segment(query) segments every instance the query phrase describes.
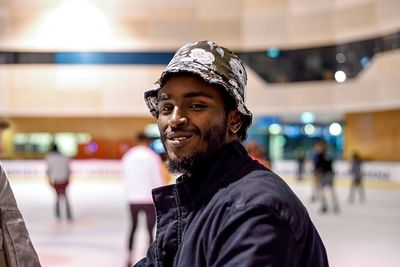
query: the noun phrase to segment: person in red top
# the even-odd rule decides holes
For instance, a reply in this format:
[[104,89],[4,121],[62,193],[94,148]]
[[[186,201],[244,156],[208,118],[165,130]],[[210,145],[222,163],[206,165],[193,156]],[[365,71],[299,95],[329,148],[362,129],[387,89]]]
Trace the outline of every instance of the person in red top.
[[251,141],[247,144],[246,149],[250,156],[251,157],[259,162],[259,163],[268,168],[271,169],[271,165],[269,161],[265,158],[265,151],[263,147],[259,145],[256,141]]
[[70,167],[71,159],[61,154],[57,145],[53,144],[50,151],[45,159],[47,166],[47,175],[49,183],[54,189],[56,193],[56,197],[55,214],[57,219],[61,219],[61,210],[60,212],[61,201],[64,200],[65,206],[66,214],[68,221],[73,221],[72,214],[69,199],[67,195],[67,189],[70,183],[71,168]]

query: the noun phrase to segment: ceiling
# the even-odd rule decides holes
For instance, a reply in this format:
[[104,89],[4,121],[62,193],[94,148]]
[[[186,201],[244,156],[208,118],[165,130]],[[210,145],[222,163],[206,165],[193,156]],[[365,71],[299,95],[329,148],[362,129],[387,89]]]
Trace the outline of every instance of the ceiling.
[[15,51],[98,50],[106,51],[175,49],[188,41],[203,39],[210,39],[236,50],[255,50],[270,47],[293,48],[328,45],[379,36],[398,30],[400,23],[400,1],[396,0],[226,0],[151,0],[145,1],[137,0],[0,0],[0,49]]

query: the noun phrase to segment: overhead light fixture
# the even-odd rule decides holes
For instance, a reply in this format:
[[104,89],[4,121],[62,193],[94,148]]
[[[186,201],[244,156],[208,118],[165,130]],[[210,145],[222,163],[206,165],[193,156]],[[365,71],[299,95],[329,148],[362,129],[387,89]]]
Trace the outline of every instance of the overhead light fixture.
[[64,0],[55,8],[49,11],[44,15],[39,23],[35,28],[35,32],[33,36],[34,41],[44,47],[53,46],[62,49],[80,49],[91,48],[106,44],[110,44],[114,41],[110,24],[108,19],[100,8],[96,6],[89,1],[83,0]]
[[305,127],[303,129],[305,134],[309,136],[313,135],[315,132],[315,126],[313,124],[310,123],[303,126]]
[[330,124],[329,129],[329,133],[334,136],[337,136],[341,134],[342,132],[342,127],[339,123],[335,122],[334,122]]
[[275,47],[274,47],[267,49],[267,53],[266,51],[268,57],[272,58],[276,58],[280,56],[280,49]]
[[274,135],[277,135],[281,133],[282,131],[282,126],[279,124],[273,123],[275,124],[271,124],[268,128],[269,132]]
[[315,121],[315,114],[311,112],[307,111],[302,113],[300,119],[303,124],[312,123]]
[[365,68],[369,66],[370,62],[370,58],[366,56],[365,56],[361,58],[360,63],[363,68]]
[[338,70],[340,71],[336,71],[334,76],[336,81],[340,83],[344,82],[345,80],[346,82],[347,77],[346,73],[344,71]]
[[346,57],[344,53],[339,52],[339,53],[336,54],[336,61],[339,63],[344,63],[346,61]]

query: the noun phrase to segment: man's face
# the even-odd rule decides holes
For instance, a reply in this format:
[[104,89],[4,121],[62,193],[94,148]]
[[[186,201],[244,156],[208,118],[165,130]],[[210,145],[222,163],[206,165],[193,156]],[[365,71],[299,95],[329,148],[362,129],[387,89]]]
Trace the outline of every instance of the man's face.
[[175,166],[175,171],[188,171],[196,158],[204,156],[216,150],[229,141],[227,126],[227,117],[224,107],[223,98],[219,87],[215,85],[209,84],[198,77],[190,74],[175,74],[167,80],[163,87],[159,90],[158,97],[158,105],[159,111],[158,124],[163,142],[170,160],[170,166]]

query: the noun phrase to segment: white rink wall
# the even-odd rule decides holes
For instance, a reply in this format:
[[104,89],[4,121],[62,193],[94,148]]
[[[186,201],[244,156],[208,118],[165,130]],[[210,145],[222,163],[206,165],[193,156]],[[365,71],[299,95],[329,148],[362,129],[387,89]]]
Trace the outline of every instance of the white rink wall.
[[[378,181],[387,182],[393,182],[400,183],[400,162],[369,161],[365,161],[362,166],[362,171],[366,180]],[[297,165],[296,161],[292,160],[284,160],[280,161],[273,162],[273,170],[278,174],[283,177],[288,177],[292,178],[297,177]],[[341,178],[347,179],[351,178],[351,172],[350,174],[351,165],[350,161],[340,160],[335,161],[333,166],[336,177]],[[309,160],[305,166],[305,170],[304,177],[312,176],[312,164]]]
[[[118,179],[121,177],[120,172],[120,160],[101,160],[89,159],[87,160],[72,160],[72,175],[74,179],[106,179],[113,178]],[[2,160],[1,164],[10,178],[15,179],[43,179],[46,175],[46,166],[44,160]],[[362,167],[365,179],[375,181],[400,183],[400,162],[365,161]],[[273,169],[276,173],[285,178],[295,178],[297,175],[297,163],[293,160],[282,160],[273,162]],[[351,178],[350,169],[350,161],[339,160],[334,162],[334,169],[336,177],[346,179]],[[308,160],[305,167],[305,172],[304,177],[312,176],[312,164]]]

